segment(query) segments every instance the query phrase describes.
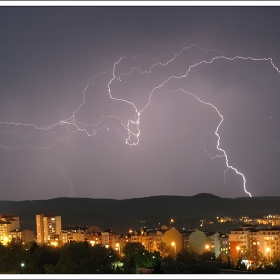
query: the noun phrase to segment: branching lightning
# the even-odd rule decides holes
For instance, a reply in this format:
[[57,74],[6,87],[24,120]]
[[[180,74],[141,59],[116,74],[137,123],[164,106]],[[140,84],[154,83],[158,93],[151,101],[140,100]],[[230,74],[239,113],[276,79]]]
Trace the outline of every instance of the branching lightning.
[[[60,142],[69,140],[71,136],[77,133],[84,133],[87,137],[92,137],[97,134],[100,130],[104,129],[108,130],[115,129],[118,135],[124,139],[127,145],[132,146],[139,144],[141,134],[140,127],[140,123],[141,117],[152,102],[154,94],[157,90],[162,89],[171,81],[178,80],[186,78],[193,69],[207,64],[211,64],[215,61],[220,60],[234,61],[235,60],[243,60],[259,62],[264,61],[269,62],[275,71],[280,72],[273,62],[271,58],[258,58],[237,56],[229,57],[221,55],[216,55],[211,57],[186,66],[185,71],[180,75],[174,74],[162,79],[150,92],[148,96],[147,101],[141,108],[128,98],[118,97],[113,88],[115,83],[121,83],[123,78],[128,78],[135,72],[141,75],[149,75],[156,69],[163,69],[172,65],[177,59],[181,59],[183,54],[191,49],[197,49],[206,53],[211,52],[218,52],[211,49],[206,50],[197,45],[182,48],[178,53],[172,50],[170,45],[168,45],[170,58],[164,60],[162,55],[156,58],[148,56],[137,55],[133,57],[128,57],[122,56],[115,62],[111,68],[90,79],[83,93],[82,101],[68,118],[60,120],[52,125],[46,126],[39,126],[34,123],[8,122],[0,121],[0,134],[4,136],[9,134],[25,142],[32,138],[33,135],[39,132],[47,133],[51,132],[55,135],[55,139],[49,145],[34,147],[27,143],[16,146],[10,146],[7,144],[0,144],[0,147],[8,150],[24,148],[43,150],[50,149]],[[83,123],[76,114],[86,105],[87,91],[97,83],[97,78],[102,75],[111,75],[107,84],[107,93],[109,98],[117,103],[121,102],[133,107],[134,113],[134,117],[125,122],[122,118],[115,115],[100,115],[99,121],[95,123]],[[220,120],[214,132],[217,139],[216,149],[221,153],[213,156],[205,149],[205,151],[211,159],[221,158],[225,158],[226,169],[224,172],[224,176],[229,169],[233,170],[236,174],[242,177],[244,192],[251,197],[251,193],[247,189],[245,176],[241,171],[229,164],[229,157],[225,150],[220,147],[221,138],[219,134],[219,129],[223,122],[224,117],[213,103],[206,102],[199,98],[196,94],[187,92],[182,88],[171,91],[171,94],[177,91],[181,91],[193,97],[201,103],[212,108],[219,115]],[[129,66],[127,71],[120,72],[121,64],[128,60],[132,61],[143,57],[150,60],[150,64],[143,69],[139,66]],[[66,171],[51,160],[45,158],[46,161],[61,171],[71,187],[71,197],[74,192],[72,182],[67,176]],[[109,120],[113,120],[119,124],[108,125],[103,123]],[[19,133],[15,131],[20,127],[26,129],[25,133]],[[63,130],[64,137],[58,135],[57,129]],[[125,133],[121,132],[122,129]]]
[[215,134],[217,137],[217,144],[216,146],[217,150],[221,151],[222,153],[222,155],[216,155],[214,156],[210,155],[210,154],[204,146],[204,149],[205,151],[212,160],[217,158],[220,157],[224,157],[226,162],[227,169],[224,172],[224,182],[225,180],[225,176],[226,172],[230,169],[236,172],[236,174],[240,175],[242,177],[243,183],[243,188],[245,193],[252,197],[251,193],[247,191],[246,186],[246,179],[244,175],[244,174],[239,171],[234,167],[230,165],[229,166],[229,161],[228,156],[225,150],[220,147],[220,142],[221,138],[219,134],[218,133],[220,127],[224,119],[223,115],[221,114],[217,108],[217,107],[210,103],[206,102],[205,102],[195,95],[196,94],[190,93],[185,91],[182,88],[177,90],[177,91],[181,91],[192,96],[199,101],[199,102],[212,107],[217,113],[219,116],[221,120],[216,128],[215,133]]

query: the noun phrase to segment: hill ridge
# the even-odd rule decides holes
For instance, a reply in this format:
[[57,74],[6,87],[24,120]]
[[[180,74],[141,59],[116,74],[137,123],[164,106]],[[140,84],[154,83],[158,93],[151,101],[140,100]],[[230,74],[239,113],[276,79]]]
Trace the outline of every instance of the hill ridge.
[[108,228],[120,233],[126,232],[130,228],[137,228],[144,226],[155,228],[160,224],[168,224],[171,218],[176,221],[175,227],[179,228],[191,226],[195,227],[199,227],[200,219],[212,219],[218,216],[238,216],[245,215],[261,217],[268,214],[280,214],[280,197],[229,198],[223,198],[207,193],[202,193],[192,196],[163,195],[119,200],[115,199],[61,197],[44,200],[4,201],[0,201],[0,213],[12,213],[16,216],[20,217],[22,228],[29,228],[35,231],[35,220],[36,214],[47,212],[51,212],[62,217],[62,226],[75,225],[95,225],[103,229]]

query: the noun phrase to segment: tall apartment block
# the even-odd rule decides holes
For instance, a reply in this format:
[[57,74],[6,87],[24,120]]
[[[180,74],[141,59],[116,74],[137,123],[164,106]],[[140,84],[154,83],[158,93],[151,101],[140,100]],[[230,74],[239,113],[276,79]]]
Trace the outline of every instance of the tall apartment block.
[[51,213],[47,214],[48,213],[44,213],[36,215],[36,219],[37,239],[37,243],[41,244],[44,243],[48,243],[52,240],[56,238],[59,234],[61,230],[61,216],[55,216],[55,215]]

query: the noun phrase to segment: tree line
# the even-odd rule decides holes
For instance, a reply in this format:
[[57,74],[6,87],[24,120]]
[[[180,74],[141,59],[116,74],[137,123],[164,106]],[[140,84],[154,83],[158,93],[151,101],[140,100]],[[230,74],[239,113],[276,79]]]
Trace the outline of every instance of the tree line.
[[[221,256],[216,258],[214,253],[207,251],[201,254],[195,252],[190,250],[184,250],[175,255],[163,245],[161,251],[150,252],[140,243],[127,243],[124,247],[120,256],[115,249],[98,244],[92,246],[87,242],[73,242],[67,243],[60,247],[49,246],[44,244],[40,245],[35,242],[24,244],[13,239],[7,246],[0,244],[0,273],[5,274],[16,274],[20,273],[25,274],[112,274],[125,273],[129,274],[142,273],[166,274],[176,274],[219,273],[222,269],[226,270],[235,269],[248,272],[248,271],[240,259],[234,266],[229,257],[222,258]],[[275,262],[260,266],[249,272],[254,273],[280,273],[280,260]]]

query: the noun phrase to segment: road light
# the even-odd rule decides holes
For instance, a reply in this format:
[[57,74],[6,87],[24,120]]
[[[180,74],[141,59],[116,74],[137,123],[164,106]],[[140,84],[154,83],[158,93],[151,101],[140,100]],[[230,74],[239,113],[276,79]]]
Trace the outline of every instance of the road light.
[[209,244],[206,244],[205,247],[206,250],[208,251],[210,248]]
[[176,253],[176,243],[175,242],[171,242],[171,246],[174,247],[175,255]]
[[237,257],[241,256],[240,255],[240,248],[241,250],[240,246],[236,246]]
[[269,262],[271,259],[271,250],[268,246],[266,249],[267,255],[269,254]]
[[19,273],[20,275],[23,268],[25,265],[23,262],[20,264]]
[[118,243],[116,243],[116,250],[118,250],[119,255],[120,253],[120,244]]

